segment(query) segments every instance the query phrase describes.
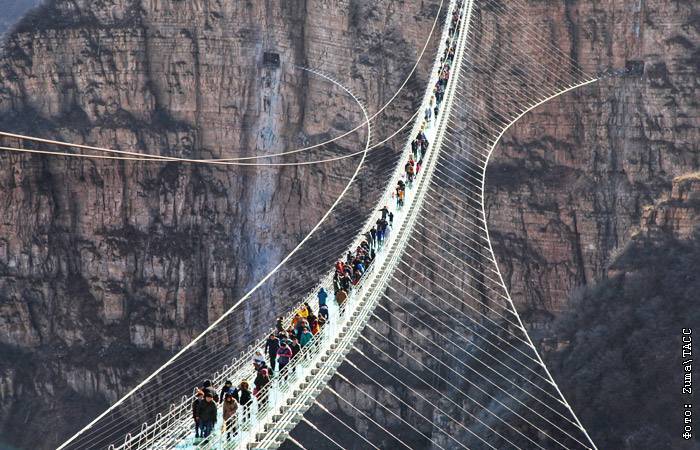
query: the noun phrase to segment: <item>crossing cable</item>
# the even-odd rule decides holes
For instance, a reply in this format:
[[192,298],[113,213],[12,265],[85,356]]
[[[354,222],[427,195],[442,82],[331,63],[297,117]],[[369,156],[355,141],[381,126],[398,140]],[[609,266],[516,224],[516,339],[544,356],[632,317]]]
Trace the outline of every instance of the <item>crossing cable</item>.
[[[413,330],[418,334],[427,339],[432,345],[441,349],[444,354],[448,355],[462,366],[466,367],[503,393],[510,397],[516,402],[570,438],[585,446],[585,445],[570,434],[526,404],[521,401],[505,389],[494,383],[486,377],[452,354],[441,348],[418,330]],[[522,416],[508,407],[495,397],[492,396],[478,386],[479,385],[467,379],[460,373],[453,369],[450,365],[446,364],[426,349],[412,340],[401,331],[390,325],[375,313],[374,317],[390,329],[401,336],[420,350],[457,375],[462,379],[490,398],[504,407],[533,427],[537,428],[537,426],[530,422]],[[578,425],[573,422],[552,409],[552,411],[579,429]],[[386,312],[400,322],[405,323],[386,308],[382,307]],[[375,329],[373,329],[376,333],[381,334]]]
[[[581,428],[580,423],[579,426],[578,424],[579,428]],[[483,188],[482,191],[483,193]],[[485,213],[484,216],[485,218]],[[502,133],[501,132],[501,134],[502,134]],[[489,243],[490,243],[490,242],[489,241]],[[500,277],[500,274],[499,275]],[[528,339],[529,339],[529,338],[528,337]],[[551,376],[550,377],[551,379]]]
[[[539,34],[526,30],[524,31],[520,30],[518,34],[530,37],[537,43],[542,44],[549,48],[546,49],[558,54],[564,62],[571,62],[575,63],[578,61],[572,60],[571,56],[565,53],[558,47],[549,41],[542,38]],[[513,9],[514,12],[519,12],[521,17],[526,17],[530,15],[530,11],[526,9],[527,6],[521,0],[512,0],[508,3],[508,7]],[[481,0],[496,10],[506,12],[506,6],[501,2],[490,0]],[[571,66],[574,71],[578,71],[580,76],[588,76],[588,74],[580,68],[576,63]],[[530,25],[526,20],[522,25]]]
[[[484,395],[507,410],[532,427],[537,430],[562,447],[566,449],[568,447],[536,425],[483,389],[473,382],[469,380],[431,354],[421,346],[412,341],[404,334],[383,321],[376,313],[372,316],[393,331],[403,337],[415,347],[448,369],[470,385],[474,387]],[[368,328],[398,349],[402,350],[401,347],[394,343],[387,337],[374,328],[371,324],[367,324]],[[445,382],[447,380],[441,376],[410,354],[405,352],[406,355],[437,376]],[[477,402],[477,405],[489,412],[492,412],[494,416],[499,418],[504,424],[508,422],[482,405]],[[554,427],[573,440],[583,445],[575,438],[554,424]],[[453,384],[448,382],[451,386],[463,395],[469,398],[464,391]],[[499,387],[499,389],[504,393],[508,394],[508,392]],[[530,408],[524,405],[526,409],[535,412]]]
[[[430,185],[430,192],[447,200],[455,206],[465,210],[468,212],[469,208],[469,202],[475,202],[479,203],[482,200],[473,196],[477,193],[465,188],[462,196],[458,197],[449,190],[451,187],[449,181],[453,180],[445,176],[440,181]],[[472,223],[482,229],[485,229],[481,225],[477,225],[473,220],[477,220],[481,222],[481,217],[475,214],[471,214],[472,218]],[[440,173],[444,172],[442,170],[436,167],[436,170]],[[481,172],[485,169],[482,168],[476,169]],[[467,201],[465,205],[465,200]]]
[[339,418],[318,401],[314,399],[314,404],[324,411],[337,421],[341,423],[345,427],[351,431],[367,443],[373,448],[377,450],[381,450],[361,434],[357,432],[354,428],[346,424],[343,420]]
[[[501,93],[505,96],[522,98],[527,106],[523,107],[517,102],[509,104],[506,107],[510,109],[515,109],[517,114],[529,108],[533,92],[536,97],[546,97],[553,90],[557,90],[573,86],[562,81],[563,86],[555,85],[550,89],[546,90],[539,89],[539,81],[536,77],[539,72],[532,72],[534,76],[526,77],[515,74],[512,75],[515,80],[520,81],[523,89],[527,88],[527,95],[520,95],[516,87]],[[481,94],[481,98],[494,98],[494,93],[492,87],[492,80],[487,81],[481,77],[476,77],[475,74],[468,74],[469,82],[456,87],[455,93],[460,95],[464,93],[467,88],[472,92]],[[468,112],[472,113],[475,111],[488,114],[483,103],[474,103],[468,99],[466,103],[471,105],[473,110]],[[514,65],[519,65],[520,62],[505,54],[502,61]],[[490,120],[496,122],[506,122],[499,125],[507,125],[508,121],[504,121],[491,113]],[[538,69],[546,70],[546,66],[539,62],[535,62],[535,65],[532,67],[533,71]],[[575,80],[581,78],[588,80],[595,78],[589,75],[582,77],[577,77],[569,72],[569,75]],[[499,115],[509,115],[514,112],[507,110],[502,110]],[[465,112],[465,105],[457,105],[457,111]],[[449,121],[454,124],[454,118],[450,117]],[[462,126],[468,126],[468,123],[463,123]],[[506,106],[502,101],[500,106]]]
[[[439,263],[432,257],[425,253],[428,252],[435,254],[440,259],[468,277],[468,279],[462,279],[462,281],[469,281],[468,286],[478,294],[490,300],[511,315],[516,315],[507,303],[507,298],[497,290],[474,275],[468,270],[439,254],[433,247],[426,245],[424,241],[418,240],[415,236],[411,236],[411,240],[415,241],[417,246],[423,245],[427,249],[420,254],[428,261],[425,262],[409,253],[405,255],[405,259],[410,259],[414,264],[409,264],[409,261],[405,260],[402,263],[412,268],[417,266],[422,267],[429,272],[464,293],[470,298],[490,310],[496,315],[515,327],[519,329],[520,325],[511,321],[511,319],[505,316],[481,300],[440,273],[429,267],[426,262],[434,264]],[[491,279],[484,271],[485,267],[479,268],[471,266],[467,261],[459,261],[466,266],[472,271],[490,281],[500,288],[497,281]],[[496,297],[487,294],[486,288],[494,293]],[[449,253],[444,247],[438,247],[439,249]],[[447,288],[440,286],[440,289],[450,292]],[[480,288],[477,284],[483,285],[484,289]],[[506,303],[500,303],[504,299]],[[421,275],[425,278],[429,277]]]
[[[394,398],[406,406],[432,425],[438,430],[454,441],[460,446],[464,448],[469,448],[458,441],[449,433],[444,429],[440,427],[409,404],[395,394],[389,389],[376,380],[365,373],[365,371],[356,366],[351,360],[347,359],[344,362],[351,366],[373,383],[388,393]],[[428,400],[417,391],[409,387],[403,383],[401,383],[404,387],[425,401],[439,411],[444,414],[453,422],[465,430],[473,434],[477,437],[472,431],[450,415],[444,412],[436,405]],[[338,370],[338,375],[348,383],[357,389],[359,389],[339,371]],[[493,446],[482,440],[486,445],[496,450]]]
[[[492,325],[509,334],[513,334],[509,330],[498,323],[489,316],[484,314],[480,312],[472,305],[468,303],[464,302],[457,296],[443,288],[442,288],[449,296],[453,298],[458,302],[479,314],[484,319],[492,324]],[[402,259],[399,263],[406,265],[410,268],[408,269],[413,269],[416,273],[420,273]],[[528,346],[530,346],[527,341],[514,335],[517,340]],[[397,267],[396,270],[400,272],[408,277],[408,279],[414,279],[401,269]],[[407,288],[410,289],[409,287],[402,282],[399,282]],[[524,328],[519,325],[518,329],[522,330]],[[391,276],[395,279],[397,278],[394,275]],[[427,278],[424,274],[423,277]],[[414,293],[416,292],[411,289]],[[486,329],[483,325],[482,327]]]
[[[480,246],[477,242],[477,248],[461,239],[465,238],[476,244],[476,240],[468,239],[468,235],[463,232],[459,232],[460,237],[445,229],[448,225],[447,220],[440,225],[444,233],[440,234],[432,229],[439,227],[435,224],[427,225],[416,223],[417,227],[414,229],[415,235],[412,235],[411,239],[421,244],[429,243],[458,259],[466,257],[481,265],[486,269],[496,274],[496,270],[492,268],[492,262],[489,256],[480,255],[477,250]],[[460,255],[455,253],[448,248],[443,245],[447,245],[459,252],[459,248],[455,243],[451,242],[448,238],[466,247],[483,258],[479,258],[471,254]],[[507,303],[494,302],[505,309],[509,310]],[[469,226],[465,230],[474,234],[479,233]],[[439,242],[428,236],[428,233],[443,242]]]
[[[433,441],[433,438],[420,431],[406,420],[394,413],[391,409],[359,387],[338,371],[337,376],[353,387],[356,391],[360,392],[368,398],[376,403],[410,426],[434,445],[444,450],[446,449]],[[461,447],[467,449],[467,447],[458,441],[443,429],[422,414],[414,408],[391,392],[385,387],[373,380],[380,387],[394,398],[424,419],[451,439]]]
[[[535,351],[535,354],[547,375],[553,382],[555,388],[560,396],[564,401],[577,424],[594,449],[597,449],[586,429],[582,425],[576,414],[566,400],[563,394],[554,380],[548,369],[542,360],[539,352]],[[531,110],[559,96],[571,91],[598,81],[597,79],[592,79],[570,87],[547,98],[542,100],[531,108]],[[489,151],[489,159],[492,154],[497,144],[508,129],[530,110],[528,110],[515,119],[509,126],[503,129],[497,138],[495,143],[491,147]],[[489,237],[488,243],[490,251],[495,260],[495,254]],[[535,348],[529,335],[526,332],[525,336],[532,347]],[[505,289],[510,302],[514,309],[514,304],[507,289]],[[485,192],[485,183],[486,179],[485,176],[482,182],[482,192]],[[499,269],[499,277],[503,286],[505,286],[505,283]],[[482,203],[482,213],[484,218],[486,218],[485,207]],[[518,314],[517,318],[522,327],[522,320]],[[498,265],[495,266],[498,270]],[[488,236],[488,228],[487,233]]]
[[[422,367],[426,368],[441,380],[456,390],[473,403],[480,407],[485,412],[489,414],[509,428],[529,441],[542,450],[544,449],[521,432],[515,427],[465,392],[461,390],[456,386],[436,373],[409,354],[404,352],[409,357],[420,364]],[[383,338],[386,341],[390,343],[399,350],[403,350],[399,346],[395,344],[368,324],[367,327]],[[393,361],[404,369],[410,371],[408,367],[388,355],[386,352],[382,351],[382,353],[389,357]],[[362,335],[359,337],[374,347],[374,344],[369,339]],[[448,396],[438,391],[441,396],[445,398],[449,398]],[[422,377],[418,377],[415,371],[411,371],[415,376],[422,379]],[[488,427],[487,425],[479,420],[483,424]]]
[[[381,308],[394,319],[411,329],[429,342],[434,346],[439,348],[446,354],[450,355],[462,365],[475,373],[491,385],[500,389],[517,402],[529,409],[531,409],[495,383],[492,380],[459,359],[450,352],[434,343],[432,339],[400,318],[383,305],[377,305]],[[552,408],[541,400],[520,386],[512,380],[506,377],[479,359],[476,355],[469,352],[460,347],[454,346],[470,358],[474,359],[527,395],[562,418],[578,428],[578,426],[571,420]],[[433,327],[428,326],[433,332],[443,338],[448,342],[452,342],[453,338],[448,337],[438,331]],[[546,391],[542,390],[546,395],[548,395],[565,407],[563,402]],[[463,338],[468,344],[476,346],[473,341]],[[382,295],[394,304],[399,305],[384,294]],[[413,318],[427,326],[424,322],[416,317]],[[401,307],[410,316],[415,316],[403,308]],[[535,387],[540,387],[530,381]],[[524,376],[524,380],[529,381]],[[459,333],[455,333],[460,337]]]
[[[481,334],[473,328],[465,325],[450,314],[443,308],[441,308],[429,300],[427,296],[420,299],[432,306],[450,319],[459,326],[466,329],[482,341],[502,353],[509,358],[549,385],[553,385],[552,381],[544,377],[532,368],[503,349]],[[390,286],[387,289],[395,292],[402,299],[413,305],[422,311],[426,310],[408,297],[402,294],[394,288]],[[509,366],[493,356],[490,355],[492,354],[475,343],[474,346],[494,359],[509,368]],[[531,360],[538,365],[534,366],[538,369],[539,365],[536,360]],[[392,299],[391,302],[397,304]]]
[[[464,312],[447,301],[441,299],[445,304],[449,306],[472,322],[475,325],[483,329],[496,338],[504,344],[538,365],[541,365],[537,360],[521,350],[492,330],[481,323],[481,321],[477,320]],[[392,274],[392,279],[416,296],[421,297],[421,294],[417,292],[406,284],[400,279],[393,275]],[[412,277],[399,268],[395,269],[410,280]],[[510,335],[512,334],[506,329],[499,326],[500,329]],[[476,312],[483,317],[486,317],[474,308],[470,307]],[[530,347],[525,341],[526,346]],[[440,298],[440,296],[436,296],[435,298]]]
[[[264,158],[283,156],[288,154],[297,153],[316,148],[336,141],[366,126],[370,127],[370,121],[378,116],[397,98],[399,94],[405,87],[416,71],[419,64],[422,59],[436,29],[445,0],[441,0],[433,22],[430,32],[416,61],[408,75],[398,89],[388,101],[378,110],[371,116],[365,115],[365,121],[354,128],[341,135],[323,142],[302,148],[269,155],[257,155],[248,157],[228,158],[219,159],[220,162],[232,162]],[[141,153],[121,151],[97,147],[93,147],[92,150],[106,152],[133,155],[131,156],[147,156]],[[160,155],[147,155],[148,159],[169,159]],[[14,135],[14,137],[33,140],[37,139],[28,136]],[[58,145],[77,146],[71,144],[54,142],[53,144]],[[10,133],[5,133],[0,131],[0,136],[10,136]],[[309,69],[310,72],[318,74],[319,72],[315,69]],[[413,120],[409,120],[404,126],[406,126]],[[243,165],[257,165],[255,164],[240,164]],[[0,148],[0,150],[8,150],[5,148]],[[188,162],[194,162],[197,160],[187,161]],[[295,65],[296,69],[300,67]],[[183,160],[179,158],[174,160]],[[203,162],[208,160],[199,160]],[[217,160],[209,160],[212,162]]]
[[[444,200],[449,201],[456,211],[463,209],[465,213],[469,213],[470,217],[464,215],[457,217],[466,220],[464,222],[451,218],[443,222],[444,225],[452,229],[458,235],[475,243],[479,247],[484,245],[475,239],[475,237],[480,238],[485,241],[485,228],[475,223],[474,220],[478,220],[483,223],[483,218],[479,215],[478,217],[469,210],[467,206],[460,207],[445,197],[437,199],[438,191],[431,188],[429,188],[426,195],[431,201],[423,205],[423,209],[426,215],[429,209],[437,209],[436,213],[442,212],[441,208],[444,207]],[[491,259],[490,253],[485,255],[475,250],[478,254],[487,261]],[[455,223],[465,228],[463,230],[459,229],[451,223]],[[454,238],[457,236],[450,231],[449,236]],[[427,228],[424,224],[420,223],[423,228]],[[469,234],[465,231],[472,231]],[[461,241],[461,238],[456,240]]]
[[330,392],[336,397],[341,400],[374,424],[381,429],[387,434],[406,448],[411,449],[411,447],[409,446],[396,436],[384,427],[378,423],[362,411],[346,400],[330,386],[326,386],[325,390],[326,389]]
[[[450,237],[460,243],[466,243],[465,240],[470,241],[474,244],[469,245],[480,258],[472,257],[474,260],[496,262],[491,260],[491,255],[487,253],[483,254],[478,250],[485,245],[481,240],[485,241],[485,228],[475,224],[474,219],[462,215],[460,216],[446,218],[441,224],[443,227],[446,237]],[[423,214],[428,214],[432,209],[433,214],[428,215],[431,217],[444,212],[443,209],[446,206],[454,206],[455,213],[460,210],[455,204],[447,205],[442,201],[428,191],[425,196],[430,200],[423,207]],[[419,226],[423,229],[430,230],[433,234],[437,234],[428,226],[419,222]],[[445,236],[439,235],[445,241]],[[458,229],[455,225],[462,227]],[[466,210],[462,212],[470,212]],[[479,221],[483,220],[479,217]],[[480,237],[480,240],[475,239]],[[457,220],[464,219],[464,221]]]
[[[445,395],[432,385],[416,374],[415,371],[411,371],[397,360],[385,352],[380,349],[369,341],[367,341],[371,346],[382,353],[386,357],[403,368],[416,379],[445,399],[464,413],[478,422],[515,448],[520,448],[480,419],[470,411],[454,401],[453,399]],[[366,354],[354,344],[352,349],[369,361],[378,368],[398,382],[407,389],[418,395],[438,410],[449,417],[451,417],[436,405],[429,401],[417,391],[398,379],[395,375],[385,369]],[[469,428],[462,425],[468,432],[491,448],[494,448],[488,441],[481,437],[475,432]],[[352,363],[348,358],[345,362]]]
[[[513,322],[508,318],[481,301],[467,291],[460,287],[440,273],[431,268],[423,261],[418,259],[408,252],[405,256],[419,266],[424,268],[447,283],[465,293],[466,295],[490,310],[495,314],[517,328],[521,328],[519,324]],[[459,269],[459,271],[471,279],[475,284],[469,284],[473,289],[483,296],[495,301],[492,296],[487,295],[486,289],[491,291],[496,295],[507,301],[507,297],[488,284],[480,280],[468,271],[461,268],[443,256],[438,254],[438,256],[441,260],[454,267]],[[484,270],[470,265],[465,261],[460,261],[473,271],[494,283],[499,283],[485,274]],[[435,264],[437,261],[423,252],[423,256],[431,263]],[[513,315],[515,314],[507,305],[502,305],[503,309]],[[425,246],[432,253],[437,254],[430,246]],[[486,290],[483,290],[475,285],[477,283],[482,285]],[[410,265],[404,260],[404,264],[414,267]],[[441,287],[441,289],[448,291],[447,288]],[[499,302],[494,303],[501,305]],[[415,237],[411,237],[416,241]]]
[[[328,440],[336,446],[342,450],[344,450],[344,447],[339,444],[328,435],[329,434],[324,433],[312,423],[305,418],[303,417],[302,416],[301,421],[302,421],[325,437]],[[291,436],[287,436],[287,439],[292,440]]]
[[[423,279],[429,280],[438,288],[465,305],[471,304],[464,301],[447,288],[439,284],[437,280],[430,278],[419,270],[421,267],[432,274],[450,284],[459,291],[467,295],[468,297],[479,305],[493,313],[481,312],[486,317],[490,317],[493,319],[500,318],[500,320],[514,327],[521,332],[526,331],[516,323],[492,308],[487,301],[478,298],[466,289],[458,286],[443,276],[437,271],[432,269],[409,253],[406,253],[400,263],[415,271],[420,274]],[[467,285],[474,291],[485,299],[495,301],[492,297],[490,297],[483,291],[471,283]],[[421,256],[435,264],[436,262],[424,252]],[[504,306],[504,310],[511,312]],[[414,276],[413,281],[418,282]],[[408,260],[414,262],[411,265]],[[469,277],[476,279],[472,276]]]
[[[424,224],[420,224],[420,229],[414,229],[415,235],[410,238],[418,244],[419,243],[423,244],[427,243],[432,244],[437,248],[439,248],[455,258],[467,257],[479,264],[483,265],[485,269],[495,273],[497,272],[491,266],[491,262],[490,258],[485,260],[477,258],[469,253],[462,255],[458,255],[448,248],[443,247],[443,245],[448,245],[458,251],[460,249],[446,238],[450,237],[454,240],[458,240],[456,236],[447,231],[443,234],[439,234],[429,227],[425,226]],[[511,307],[505,303],[494,302],[502,307],[507,311],[513,313],[509,308]],[[444,243],[433,240],[426,234],[429,233],[444,242]],[[472,249],[471,245],[466,245],[467,248]],[[466,243],[458,241],[461,245]],[[434,248],[426,245],[426,248]],[[420,239],[419,239],[416,235],[420,235]],[[472,230],[471,228],[467,228],[467,230]]]
[[[460,134],[464,131],[469,131],[476,136],[484,139],[489,138],[492,144],[493,135],[489,133],[488,137],[482,134],[484,130],[495,134],[512,122],[514,118],[536,105],[538,98],[547,98],[555,93],[568,88],[553,89],[538,96],[528,97],[526,104],[522,106],[515,104],[504,107],[505,103],[496,101],[494,107],[500,105],[501,109],[495,109],[491,112],[487,111],[481,111],[482,114],[492,116],[477,122],[476,116],[481,104],[474,99],[476,94],[488,92],[488,87],[480,87],[486,81],[470,79],[467,86],[457,86],[455,95],[462,96],[462,103],[455,106],[455,111],[465,114],[472,120],[458,122],[452,115],[447,122],[449,131],[457,134],[463,140],[468,137]],[[510,117],[508,121],[502,121],[499,117]],[[488,156],[477,149],[479,156]],[[477,124],[483,126],[485,130],[477,128]],[[516,108],[515,112],[505,108]],[[590,78],[583,81],[596,80]],[[578,86],[579,81],[573,86]]]
[[[484,354],[512,372],[526,382],[531,384],[538,389],[544,394],[565,406],[563,401],[545,390],[541,386],[514,369],[504,362],[494,356],[488,351],[483,349],[479,344],[459,333],[454,334],[461,342],[475,347]],[[381,294],[394,305],[400,309],[406,314],[411,316],[422,324],[447,341],[454,341],[454,337],[449,337],[437,331],[436,327],[430,325],[413,313],[409,311],[393,299],[385,294]],[[505,376],[470,353],[460,348],[461,351],[472,357],[501,377]],[[435,316],[416,303],[409,301],[414,307],[428,315]],[[517,360],[513,360],[525,368],[530,368]],[[539,375],[542,380],[549,384],[552,382]],[[381,305],[377,305],[384,309],[388,309]],[[464,327],[466,330],[471,331],[468,327]],[[462,325],[458,321],[457,325]]]

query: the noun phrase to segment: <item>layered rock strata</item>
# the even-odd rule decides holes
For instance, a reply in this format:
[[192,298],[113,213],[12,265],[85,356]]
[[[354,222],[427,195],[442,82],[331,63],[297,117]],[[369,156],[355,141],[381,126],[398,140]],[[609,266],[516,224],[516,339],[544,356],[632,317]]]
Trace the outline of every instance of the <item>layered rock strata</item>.
[[[358,157],[318,166],[282,167],[248,167],[54,158],[3,153],[0,158],[2,224],[0,230],[0,343],[13,358],[3,358],[0,381],[2,429],[8,443],[27,448],[51,448],[116,399],[209,324],[271,268],[307,233],[337,196],[358,163]],[[229,158],[274,153],[327,140],[354,128],[365,120],[358,107],[341,88],[297,69],[295,65],[317,67],[344,83],[375,112],[388,101],[408,76],[428,36],[440,2],[299,1],[150,1],[118,0],[98,3],[54,0],[20,22],[5,41],[0,70],[0,128],[67,141],[154,154],[192,158]],[[375,122],[376,143],[410,118],[436,44],[432,41],[408,87]],[[275,160],[279,162],[323,159],[363,148],[366,132],[363,128],[334,145]],[[297,300],[283,296],[242,309],[241,316],[265,315],[264,307],[288,305]],[[279,54],[281,66],[265,65],[264,53]],[[32,406],[21,417],[13,413],[19,404]],[[389,154],[403,138],[384,145]],[[45,435],[23,432],[40,428],[48,431]],[[3,143],[13,146],[19,143],[10,138]],[[42,414],[51,415],[48,428]]]

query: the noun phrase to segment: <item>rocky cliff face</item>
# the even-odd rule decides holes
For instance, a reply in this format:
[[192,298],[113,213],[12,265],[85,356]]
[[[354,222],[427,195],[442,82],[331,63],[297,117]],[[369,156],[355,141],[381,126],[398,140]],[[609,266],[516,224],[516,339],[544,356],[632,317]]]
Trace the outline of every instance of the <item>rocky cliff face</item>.
[[[100,161],[12,155],[0,154],[1,213],[0,238],[0,344],[7,357],[0,364],[0,411],[3,434],[10,443],[27,448],[50,448],[119,396],[217,317],[285,254],[315,224],[347,181],[358,158],[314,168],[271,168]],[[428,36],[439,2],[312,1],[152,1],[118,0],[97,3],[54,0],[23,20],[6,40],[0,64],[0,128],[93,145],[194,158],[226,158],[278,152],[325,140],[345,132],[364,120],[358,107],[341,89],[296,69],[295,65],[319,67],[341,81],[367,102],[370,113],[384,104],[406,78]],[[376,121],[377,141],[407,120],[435,48],[432,42],[408,90]],[[313,159],[363,148],[366,131],[360,130],[330,148],[322,148],[280,161]],[[280,54],[280,68],[263,65],[263,52]],[[41,428],[47,434],[24,433]]]
[[527,115],[505,135],[494,153],[487,177],[490,228],[501,268],[512,295],[530,322],[545,322],[566,307],[568,295],[574,289],[605,276],[610,256],[628,240],[644,214],[645,207],[653,204],[669,190],[673,178],[699,170],[700,160],[697,143],[700,137],[697,91],[698,43],[697,8],[686,2],[647,1],[616,2],[570,2],[560,9],[549,9],[554,36],[586,70],[594,74],[609,68],[630,68],[626,76],[606,79],[543,105]]
[[[331,201],[350,163],[320,170],[211,167],[95,162],[3,155],[0,160],[2,227],[0,231],[0,341],[4,358],[0,366],[0,395],[4,435],[22,447],[52,446],[131,385],[225,308],[297,241]],[[92,144],[141,150],[148,153],[208,158],[270,153],[336,135],[362,120],[357,110],[342,93],[322,81],[300,75],[291,64],[318,65],[349,85],[375,109],[397,89],[427,34],[438,1],[411,2],[379,1],[135,1],[81,2],[56,0],[25,22],[8,39],[0,68],[0,121],[4,128]],[[487,180],[490,228],[499,262],[512,295],[529,324],[545,323],[566,307],[569,292],[606,275],[611,254],[623,246],[641,220],[658,228],[692,228],[691,212],[671,207],[685,192],[665,199],[673,178],[698,170],[697,56],[697,13],[690,2],[650,0],[614,3],[606,1],[528,4],[529,21],[540,25],[544,36],[572,55],[589,72],[628,66],[629,76],[609,79],[536,109],[507,134],[495,152]],[[409,116],[410,97],[388,112],[381,124],[392,124]],[[264,51],[278,51],[283,62],[278,70],[261,67]],[[358,134],[342,144],[353,149],[363,140]],[[367,401],[364,407],[372,415],[386,414]],[[40,437],[17,430],[51,430]],[[668,206],[645,213],[647,206],[658,202]],[[49,427],[39,413],[50,415]]]
[[[678,333],[677,323],[698,321],[687,313],[694,302],[692,270],[697,264],[697,209],[692,200],[698,166],[697,44],[698,40],[697,13],[689,3],[656,1],[527,3],[522,20],[540,31],[538,35],[560,47],[592,75],[610,69],[628,69],[623,76],[609,77],[536,108],[507,132],[493,154],[487,177],[487,214],[496,257],[517,308],[552,367],[553,376],[600,448],[673,448],[681,439],[669,436],[671,405],[675,405],[678,373],[664,378],[677,359],[658,361],[679,342],[669,337]],[[447,433],[477,448],[486,448],[447,417],[497,441],[470,413],[494,426],[485,410],[503,411],[497,400],[513,406],[513,399],[494,391],[492,401],[462,378],[488,385],[468,369],[477,367],[493,381],[499,378],[483,366],[501,367],[493,360],[473,360],[472,345],[456,332],[469,324],[450,288],[426,293],[434,275],[418,276],[417,261],[404,265],[396,278],[408,287],[386,291],[396,302],[385,302],[371,323],[380,332],[367,331],[371,343],[360,340],[350,359],[361,371],[345,363],[340,371],[361,389],[357,390],[337,375],[331,385],[348,403],[325,391],[320,403],[381,448],[399,447],[396,436],[415,448],[455,448]],[[364,448],[364,443],[320,408],[313,408],[307,417],[347,448]],[[512,33],[514,42],[522,42],[517,26],[489,17],[489,8],[483,8],[485,41],[496,56],[505,51],[498,43]],[[631,273],[629,280],[612,280],[615,289],[598,296],[602,288],[592,287],[587,295],[595,307],[580,309],[573,294],[610,276],[617,276],[623,250]],[[691,237],[690,242],[665,246],[665,238],[639,239],[639,230],[652,229]],[[519,70],[507,62],[479,75],[488,81]],[[302,423],[291,436],[307,443],[313,429]],[[650,408],[649,392],[660,392],[654,383],[664,380],[664,391],[650,402],[663,408]],[[433,244],[414,242],[413,253],[421,255]],[[640,378],[636,374],[648,362],[653,362],[653,371]],[[537,48],[526,48],[522,51],[538,58],[548,57]],[[669,268],[654,275],[655,256]],[[597,335],[599,323],[611,329],[604,339]],[[566,346],[580,330],[584,331],[572,349]],[[383,428],[361,416],[354,406],[379,423]],[[552,324],[565,311],[572,316]],[[635,262],[635,255],[646,252],[648,257]],[[319,448],[333,448],[331,443],[319,442]],[[589,338],[595,338],[595,349],[589,348]],[[463,391],[477,398],[466,401]],[[606,303],[621,302],[608,310]],[[648,308],[635,303],[648,300]],[[447,269],[432,267],[437,274]],[[657,325],[653,318],[663,313]]]
[[682,328],[691,328],[700,321],[700,312],[697,307],[697,293],[700,288],[697,267],[700,262],[700,204],[697,200],[697,175],[674,178],[672,190],[653,206],[646,207],[640,225],[628,242],[612,256],[606,278],[577,291],[567,311],[555,320],[542,346],[545,358],[568,400],[577,406],[581,419],[594,433],[598,447],[627,449],[646,448],[697,449],[697,440],[682,440],[678,409],[691,397],[683,394],[684,360],[679,346]]

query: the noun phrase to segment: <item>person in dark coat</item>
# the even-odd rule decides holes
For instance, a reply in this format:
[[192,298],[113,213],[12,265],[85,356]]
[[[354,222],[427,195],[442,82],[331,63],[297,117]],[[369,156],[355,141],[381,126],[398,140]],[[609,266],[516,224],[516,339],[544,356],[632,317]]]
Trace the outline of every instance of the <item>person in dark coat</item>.
[[379,211],[382,215],[382,219],[386,219],[387,216],[389,212],[389,210],[386,205],[381,209]]
[[287,342],[287,340],[282,341],[277,353],[277,360],[279,367],[280,374],[284,368],[289,362],[293,356],[292,351]]
[[200,433],[201,427],[200,414],[199,414],[201,403],[204,402],[204,393],[201,389],[197,389],[195,396],[195,399],[192,404],[192,411],[193,417],[195,424],[195,438],[200,438]]
[[223,401],[224,397],[225,399],[225,394],[231,389],[233,388],[232,383],[230,380],[226,380],[224,383],[224,385],[221,390],[219,398]]
[[[324,320],[324,322],[328,320],[329,316],[329,313],[327,305],[325,305],[319,308],[319,318],[321,318],[321,316]],[[323,325],[319,323],[319,328]]]
[[284,331],[284,318],[280,316],[277,320],[276,327],[278,333]]
[[301,347],[297,338],[293,336],[290,346],[289,346],[292,352],[293,356],[297,355],[301,349]]
[[217,391],[215,387],[211,386],[210,386],[203,389],[205,393],[205,400],[207,394],[210,394],[216,404],[219,402],[219,396]]
[[214,400],[214,402],[218,403],[219,399],[218,393],[213,385],[211,380],[207,379],[203,382],[202,390],[204,391],[205,395],[205,397],[207,393],[211,393]]
[[239,385],[233,392],[234,397],[238,400],[239,404],[243,406],[249,405],[252,399],[252,393],[250,389],[249,385],[247,381],[242,381]]
[[199,415],[201,427],[200,437],[207,438],[213,429],[217,419],[217,408],[213,397],[210,392],[205,392],[204,398],[204,402],[201,403],[199,409]]
[[321,287],[317,295],[319,303],[319,307],[325,305],[326,305],[327,301],[328,295],[324,288],[322,287]]
[[280,341],[278,337],[277,338],[273,332],[267,340],[265,346],[265,350],[269,356],[270,362],[270,374],[271,376],[276,369],[276,364],[277,352],[280,346]]
[[239,404],[243,407],[243,421],[248,421],[250,413],[250,408],[252,404],[252,393],[250,389],[249,385],[247,381],[241,381],[238,388],[233,392],[234,397],[238,400]]

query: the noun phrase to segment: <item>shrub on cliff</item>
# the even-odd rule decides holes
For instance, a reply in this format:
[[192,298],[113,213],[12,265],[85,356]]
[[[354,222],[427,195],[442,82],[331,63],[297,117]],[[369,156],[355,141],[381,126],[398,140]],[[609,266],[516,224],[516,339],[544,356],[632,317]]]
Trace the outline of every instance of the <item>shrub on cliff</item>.
[[[554,340],[570,342],[564,349],[545,355],[554,377],[599,448],[633,449],[646,448],[683,448],[682,431],[682,405],[681,328],[700,325],[700,310],[698,306],[700,254],[700,235],[687,242],[664,238],[637,237],[611,265],[617,275],[594,286],[578,292],[570,312],[558,319],[553,328]],[[700,326],[693,329],[700,337]]]

